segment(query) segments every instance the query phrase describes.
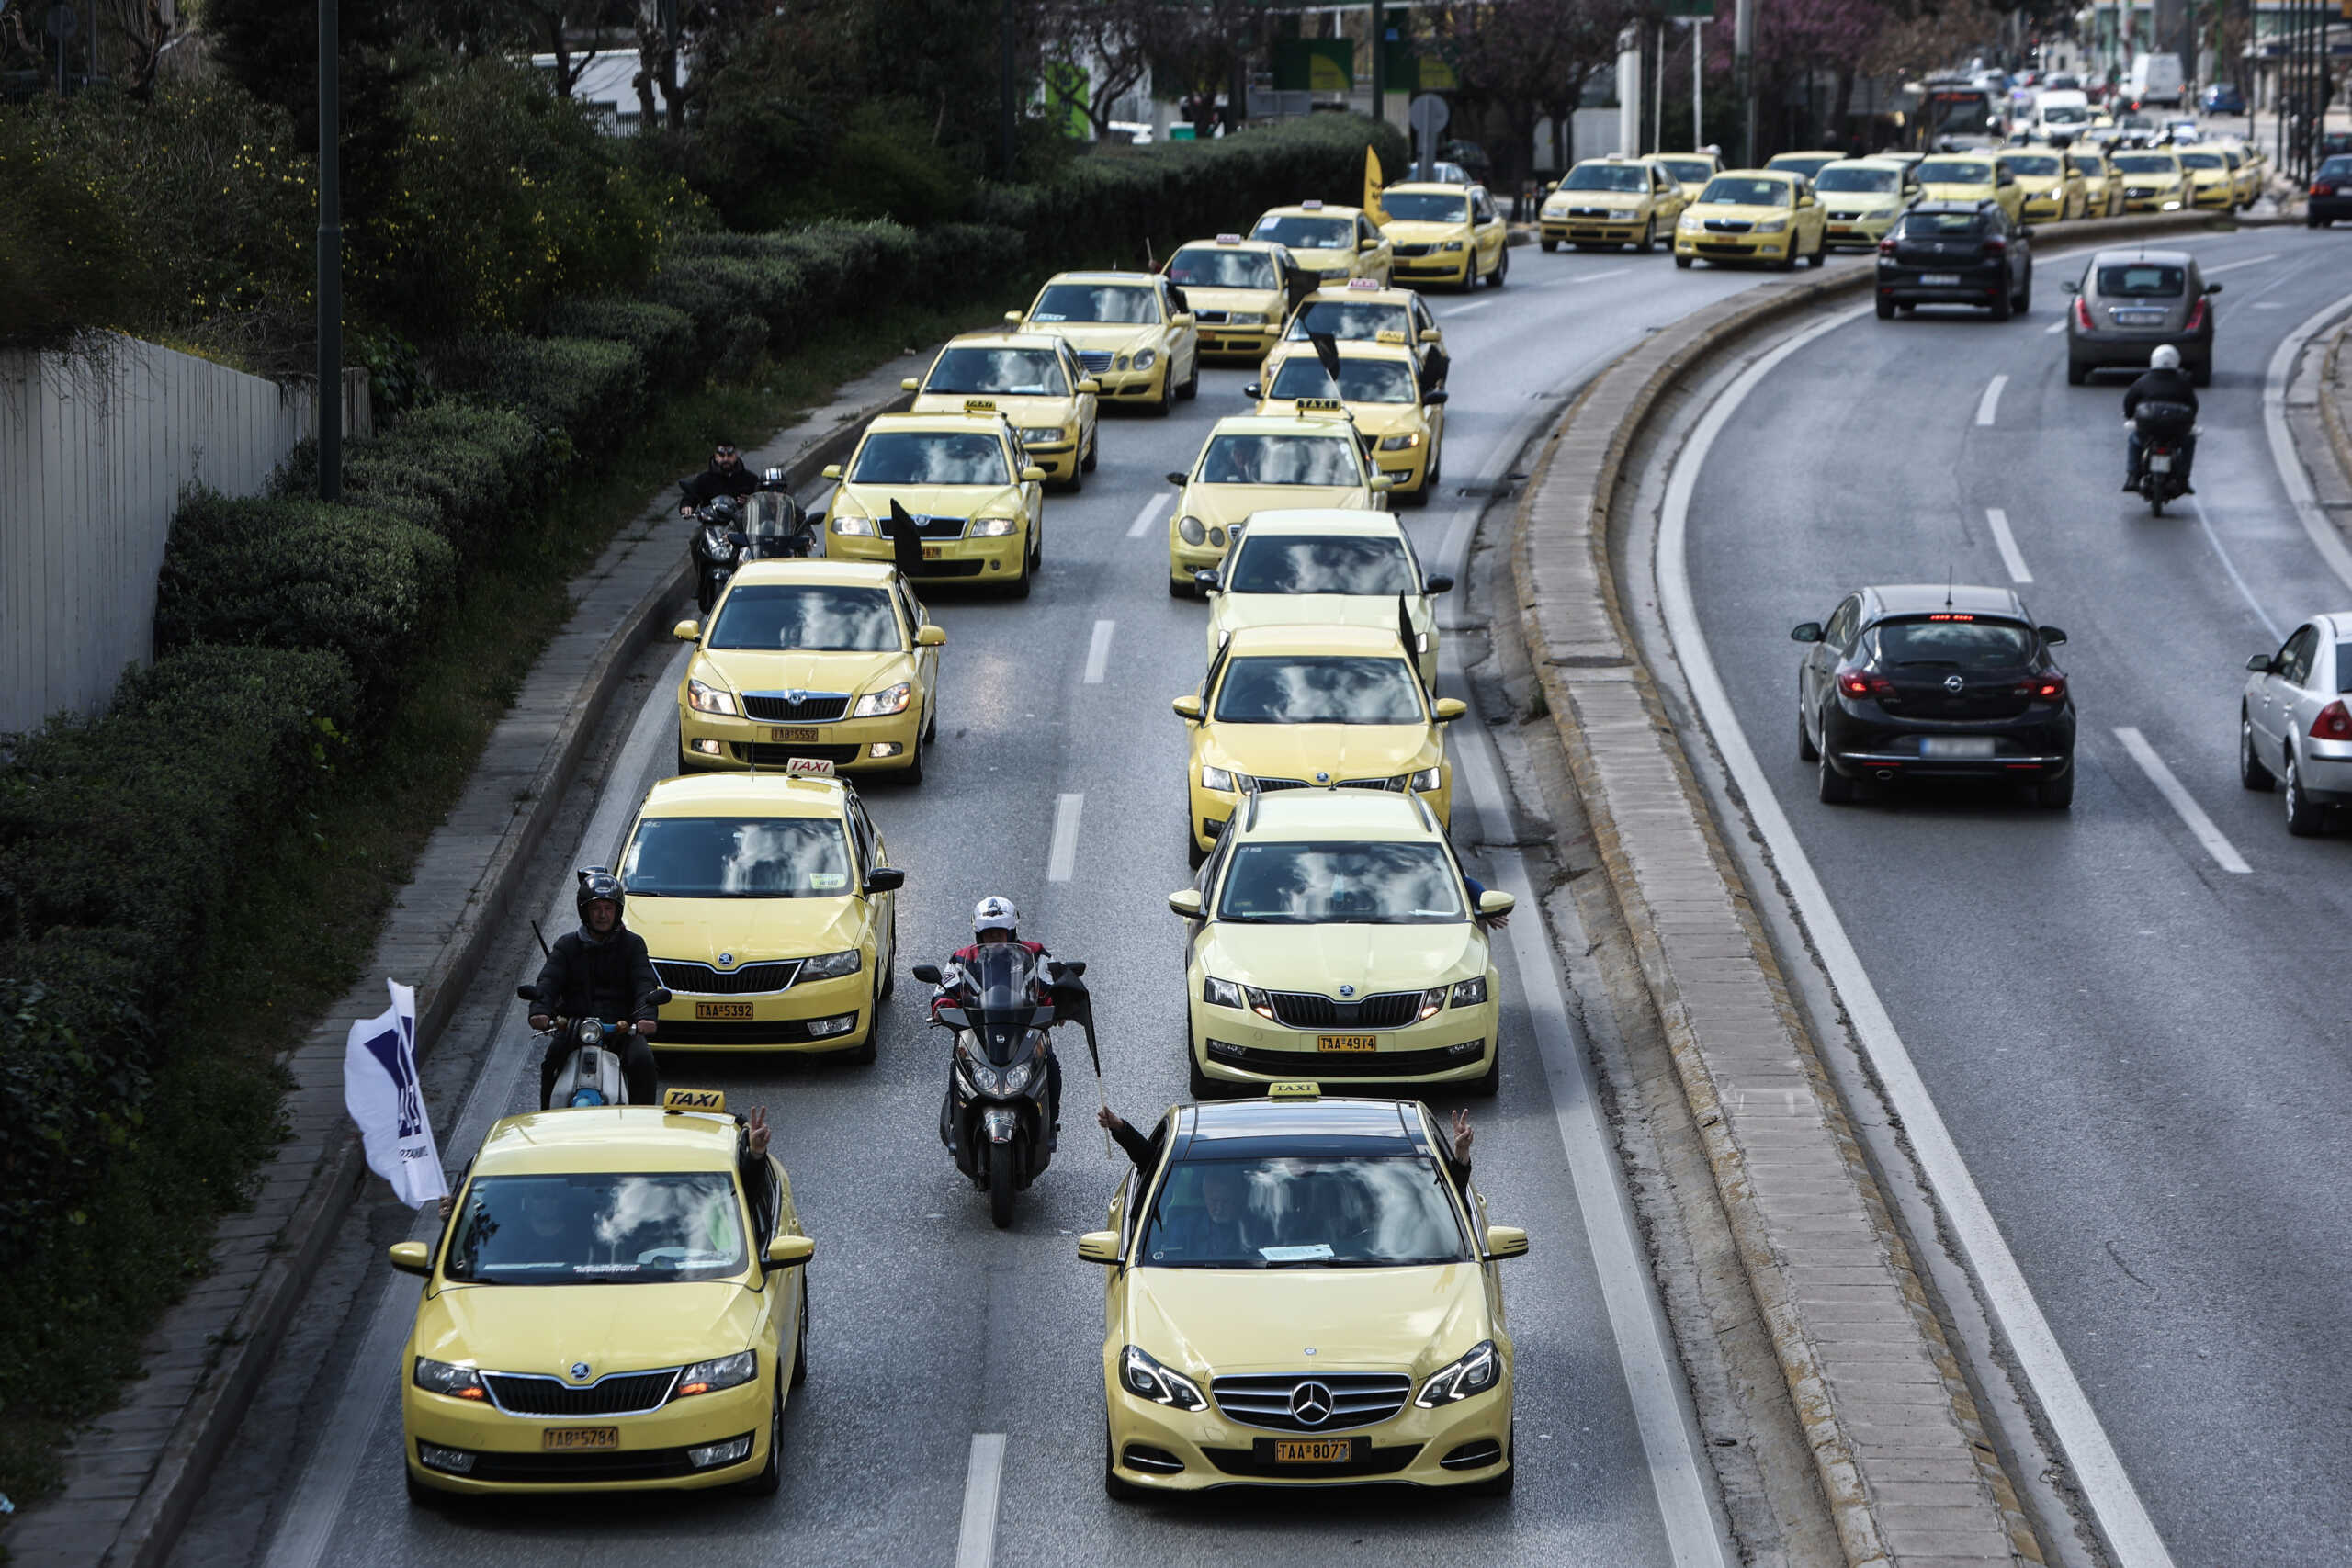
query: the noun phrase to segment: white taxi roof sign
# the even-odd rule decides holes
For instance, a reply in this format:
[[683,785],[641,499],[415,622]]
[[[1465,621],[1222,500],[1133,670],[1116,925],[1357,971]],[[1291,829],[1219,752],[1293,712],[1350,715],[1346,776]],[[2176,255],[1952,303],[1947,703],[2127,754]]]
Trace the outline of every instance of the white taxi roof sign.
[[664,1092],[662,1109],[670,1113],[691,1112],[725,1113],[725,1096],[722,1090],[679,1088],[672,1087]]
[[1320,210],[1325,204],[1321,199],[1310,199],[1300,202],[1301,208],[1306,210]]
[[1376,333],[1375,340],[1378,344],[1388,345],[1403,345],[1408,342],[1405,333],[1396,330],[1383,330]]
[[1348,280],[1348,288],[1355,289],[1377,289],[1383,287],[1378,279],[1367,277],[1355,277]]
[[1215,243],[1221,244],[1237,244],[1242,243],[1242,236],[1237,233],[1221,233],[1216,236]]
[[1312,1080],[1275,1080],[1267,1085],[1266,1096],[1268,1100],[1320,1100],[1322,1091],[1319,1082]]
[[789,775],[821,777],[830,778],[835,776],[835,765],[831,760],[793,756],[786,759],[784,771]]

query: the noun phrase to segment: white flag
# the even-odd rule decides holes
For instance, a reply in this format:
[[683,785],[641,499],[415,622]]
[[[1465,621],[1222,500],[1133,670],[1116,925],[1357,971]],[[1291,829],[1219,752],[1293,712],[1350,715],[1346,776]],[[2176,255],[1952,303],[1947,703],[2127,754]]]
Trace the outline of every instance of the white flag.
[[396,1196],[413,1209],[448,1193],[422,1093],[414,1055],[416,1022],[413,988],[387,980],[393,1005],[384,1015],[353,1023],[348,1037],[345,1064],[345,1104],[361,1133],[368,1166],[390,1183]]

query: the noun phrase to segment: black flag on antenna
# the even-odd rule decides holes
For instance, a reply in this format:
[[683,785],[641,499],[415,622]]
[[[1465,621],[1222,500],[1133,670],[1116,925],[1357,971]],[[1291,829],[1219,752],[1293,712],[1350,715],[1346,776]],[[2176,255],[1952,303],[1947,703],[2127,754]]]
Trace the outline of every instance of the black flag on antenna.
[[1401,592],[1397,594],[1398,633],[1408,660],[1417,671],[1419,668],[1416,635],[1406,594]]
[[1339,396],[1340,361],[1334,336],[1329,333],[1311,332],[1307,335],[1320,364],[1333,384],[1333,396]]
[[890,515],[887,525],[891,537],[895,565],[902,575],[913,576],[920,571],[923,559],[920,532],[914,519],[894,497],[890,502]]

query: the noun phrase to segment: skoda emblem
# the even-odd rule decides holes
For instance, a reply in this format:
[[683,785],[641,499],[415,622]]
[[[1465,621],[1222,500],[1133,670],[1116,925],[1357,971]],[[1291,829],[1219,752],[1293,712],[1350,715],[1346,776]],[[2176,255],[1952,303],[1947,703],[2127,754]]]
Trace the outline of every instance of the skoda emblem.
[[1304,1351],[1305,1356],[1313,1357],[1317,1353],[1317,1348],[1313,1347],[1305,1347]]
[[592,1370],[590,1364],[584,1361],[576,1361],[569,1369],[571,1379],[575,1381],[584,1381],[588,1379]]
[[1355,987],[1351,984],[1342,984],[1339,988],[1339,993],[1342,998],[1352,997],[1355,993]]
[[1329,783],[1330,776],[1328,772],[1318,771],[1315,773],[1315,780],[1318,784]]
[[729,952],[723,952],[717,956],[717,964],[722,968],[731,966],[735,961],[734,955]]
[[802,704],[807,694],[804,690],[797,689],[786,690],[785,694],[786,702],[793,706],[797,706]]
[[1333,1396],[1325,1385],[1317,1381],[1306,1381],[1296,1386],[1290,1401],[1290,1414],[1301,1427],[1317,1427],[1329,1419],[1333,1412]]
[[1954,673],[1946,677],[1943,683],[1947,692],[1956,695],[1963,690],[1965,682],[1960,674]]

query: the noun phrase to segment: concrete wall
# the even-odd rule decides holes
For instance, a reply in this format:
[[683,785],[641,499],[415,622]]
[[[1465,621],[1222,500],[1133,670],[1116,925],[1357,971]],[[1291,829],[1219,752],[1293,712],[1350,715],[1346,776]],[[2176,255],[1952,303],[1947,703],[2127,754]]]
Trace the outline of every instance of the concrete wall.
[[[95,711],[106,705],[126,667],[151,658],[156,587],[171,519],[182,491],[198,483],[229,494],[254,494],[314,423],[309,389],[289,388],[153,344],[118,336],[95,356],[0,353],[0,732],[28,729],[57,710]],[[345,429],[362,434],[371,426],[365,370],[345,373]]]

